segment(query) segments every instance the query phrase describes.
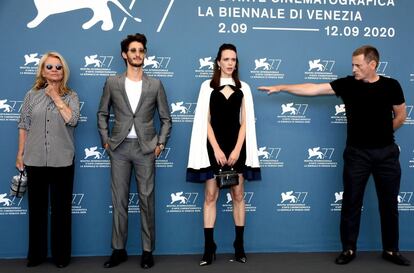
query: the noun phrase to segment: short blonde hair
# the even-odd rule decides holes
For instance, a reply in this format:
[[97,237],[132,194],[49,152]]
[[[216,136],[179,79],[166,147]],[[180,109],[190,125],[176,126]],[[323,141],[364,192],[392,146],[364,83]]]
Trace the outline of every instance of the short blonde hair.
[[60,84],[59,93],[59,95],[62,95],[67,94],[71,92],[71,89],[67,86],[67,82],[69,78],[70,72],[69,68],[66,61],[65,60],[62,55],[57,52],[46,52],[42,57],[39,62],[38,68],[37,70],[35,82],[32,89],[39,90],[45,87],[47,83],[46,79],[44,78],[42,74],[42,70],[45,69],[45,63],[47,59],[47,58],[52,57],[59,59],[62,65],[63,73],[63,78]]

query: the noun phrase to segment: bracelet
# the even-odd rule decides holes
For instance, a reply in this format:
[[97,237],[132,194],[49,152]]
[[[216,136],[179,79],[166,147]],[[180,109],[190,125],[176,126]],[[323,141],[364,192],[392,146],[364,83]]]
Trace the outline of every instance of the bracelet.
[[63,104],[56,104],[56,106],[58,109],[59,110],[63,110],[64,106],[64,102]]

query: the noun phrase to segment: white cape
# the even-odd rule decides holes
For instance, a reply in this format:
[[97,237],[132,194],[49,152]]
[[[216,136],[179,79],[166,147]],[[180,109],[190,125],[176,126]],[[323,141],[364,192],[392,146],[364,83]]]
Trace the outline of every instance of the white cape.
[[[213,90],[210,86],[210,80],[207,80],[202,83],[196,107],[192,131],[189,154],[188,166],[186,167],[197,170],[211,166],[207,150],[207,127],[209,108],[210,95]],[[241,82],[241,90],[244,95],[246,118],[246,160],[245,165],[254,168],[260,168],[259,163],[257,145],[255,123],[254,109],[253,100],[250,87],[245,82]],[[235,85],[232,78],[221,78],[221,85]]]

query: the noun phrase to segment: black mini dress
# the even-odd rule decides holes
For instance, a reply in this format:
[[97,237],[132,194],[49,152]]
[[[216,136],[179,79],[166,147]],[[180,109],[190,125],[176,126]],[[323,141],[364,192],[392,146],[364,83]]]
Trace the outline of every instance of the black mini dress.
[[[218,88],[213,90],[210,97],[209,109],[210,111],[210,123],[213,129],[215,137],[221,149],[228,158],[236,145],[240,128],[241,107],[243,98],[243,92],[235,86],[228,85],[234,91],[228,98],[221,92],[225,86],[221,86]],[[213,149],[208,140],[207,143],[207,147],[211,168],[216,175],[220,169],[226,170],[230,168],[229,166],[219,166],[214,155]],[[233,167],[238,173],[242,173],[246,167],[245,165],[246,157],[246,147],[244,142],[238,159],[236,163]]]

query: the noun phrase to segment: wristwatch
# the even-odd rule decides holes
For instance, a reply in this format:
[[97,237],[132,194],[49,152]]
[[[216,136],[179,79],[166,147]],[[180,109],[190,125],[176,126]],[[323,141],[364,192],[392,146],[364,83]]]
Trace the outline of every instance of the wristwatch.
[[160,143],[157,144],[157,145],[160,149],[162,152],[165,148],[164,144]]

